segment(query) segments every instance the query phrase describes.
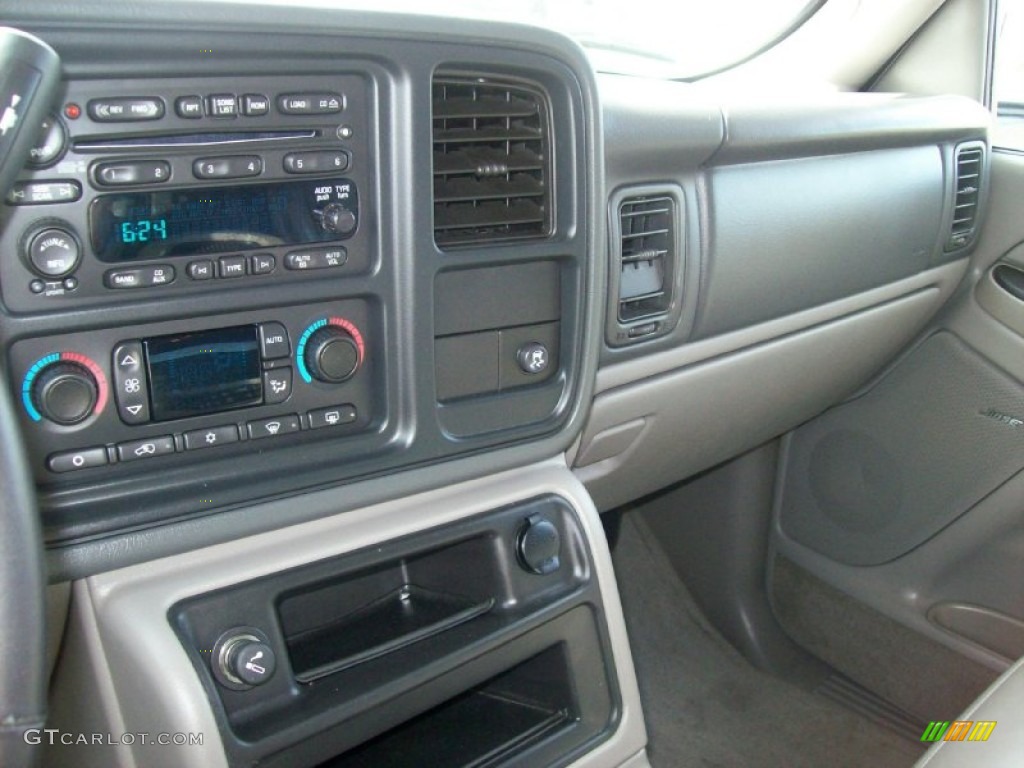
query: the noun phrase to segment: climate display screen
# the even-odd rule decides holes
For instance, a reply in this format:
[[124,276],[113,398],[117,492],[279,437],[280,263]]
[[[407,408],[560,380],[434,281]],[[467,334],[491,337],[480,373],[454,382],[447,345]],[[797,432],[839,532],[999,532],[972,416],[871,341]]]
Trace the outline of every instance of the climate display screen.
[[152,338],[144,341],[148,366],[152,416],[155,421],[170,420],[261,404],[263,399],[258,335],[255,325]]
[[90,210],[90,232],[94,252],[100,260],[111,262],[223,253],[242,250],[333,241],[340,235],[322,229],[314,212],[330,202],[340,203],[355,213],[357,204],[355,186],[346,178],[289,182],[103,195],[93,200]]

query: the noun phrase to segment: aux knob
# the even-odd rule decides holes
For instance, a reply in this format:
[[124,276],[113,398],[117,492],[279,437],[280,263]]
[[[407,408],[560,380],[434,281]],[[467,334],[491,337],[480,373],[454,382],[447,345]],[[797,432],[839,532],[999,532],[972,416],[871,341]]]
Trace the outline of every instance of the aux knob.
[[342,383],[354,375],[362,362],[360,349],[353,337],[344,329],[335,325],[325,325],[314,332],[307,341],[303,355],[304,362],[309,373],[318,380],[325,383]]
[[37,375],[32,386],[32,400],[40,415],[54,423],[66,426],[73,425],[87,418],[96,405],[99,394],[99,386],[93,374],[83,366],[73,362],[61,361],[50,364]]

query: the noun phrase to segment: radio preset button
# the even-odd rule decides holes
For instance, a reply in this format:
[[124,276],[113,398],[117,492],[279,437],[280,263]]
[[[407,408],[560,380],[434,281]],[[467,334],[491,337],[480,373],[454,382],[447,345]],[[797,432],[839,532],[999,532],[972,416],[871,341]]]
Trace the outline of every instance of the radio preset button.
[[53,454],[47,459],[47,466],[50,471],[60,473],[106,465],[108,461],[106,448],[101,446]]
[[250,439],[256,439],[274,437],[285,434],[300,432],[300,422],[297,415],[288,415],[247,422],[247,429]]
[[69,231],[56,227],[50,227],[36,234],[31,240],[28,247],[28,256],[33,269],[43,277],[59,278],[70,274],[78,265],[81,254],[77,241]]
[[239,438],[238,428],[233,424],[203,429],[195,430],[184,433],[184,444],[186,450],[197,450],[237,442]]
[[286,329],[282,324],[275,322],[264,323],[259,326],[259,333],[261,348],[261,355],[264,360],[269,360],[287,357],[292,353]]
[[207,97],[206,104],[207,110],[207,114],[212,117],[234,118],[237,114],[237,102],[235,94],[214,94]]
[[306,174],[326,172],[338,172],[345,171],[349,166],[349,155],[346,151],[326,150],[306,151],[289,153],[283,157],[283,168],[287,173],[298,174]]
[[347,252],[345,248],[339,246],[331,248],[316,248],[288,253],[285,258],[285,267],[290,270],[297,271],[322,269],[342,267],[347,261]]
[[355,407],[350,404],[336,406],[314,410],[308,413],[309,424],[312,429],[348,424],[355,422],[357,417],[357,412]]
[[240,178],[260,175],[263,170],[262,159],[258,156],[248,155],[242,156],[197,159],[193,164],[193,175],[200,179]]
[[265,275],[273,273],[276,267],[276,258],[271,254],[255,254],[250,257],[250,273],[253,275]]
[[128,98],[116,98],[94,99],[89,101],[87,107],[89,116],[96,122],[126,122],[156,120],[164,116],[164,105],[161,99],[154,97],[130,97]]
[[201,281],[210,279],[214,277],[214,267],[212,261],[207,260],[190,262],[187,266],[187,275],[193,280]]
[[148,388],[148,384],[144,369],[142,344],[138,341],[125,341],[115,347],[112,354],[112,367],[114,375],[114,392],[120,418],[125,423],[131,425],[145,423],[150,420]]
[[281,95],[278,99],[278,107],[280,112],[287,115],[314,115],[331,114],[339,112],[344,108],[344,97],[337,93],[323,92],[309,92],[311,93],[288,94]]
[[226,257],[221,257],[219,261],[220,278],[232,278],[241,277],[246,274],[246,260],[244,256],[230,256]]
[[81,198],[82,192],[80,184],[74,181],[27,181],[15,183],[5,201],[10,205],[30,205],[74,202]]
[[170,165],[165,161],[157,160],[155,161],[107,162],[98,164],[94,169],[94,178],[98,185],[105,186],[118,186],[159,183],[167,181],[170,176]]
[[292,369],[287,367],[263,371],[264,404],[273,405],[281,403],[288,399],[291,393],[292,383]]
[[186,96],[178,97],[175,102],[175,111],[178,116],[184,119],[200,119],[203,115],[203,101],[201,97],[197,95]]
[[257,94],[246,94],[242,96],[242,114],[246,116],[262,116],[268,114],[270,106],[269,99],[265,96]]
[[173,436],[167,435],[121,443],[116,446],[119,461],[126,462],[175,453],[175,448]]

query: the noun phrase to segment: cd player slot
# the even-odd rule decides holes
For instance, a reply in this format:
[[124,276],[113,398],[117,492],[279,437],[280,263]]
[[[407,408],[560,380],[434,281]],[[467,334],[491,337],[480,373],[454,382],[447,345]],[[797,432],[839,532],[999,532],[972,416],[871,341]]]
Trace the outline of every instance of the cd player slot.
[[317,138],[321,135],[319,130],[280,130],[276,131],[203,133],[186,134],[148,135],[144,137],[82,140],[74,142],[74,149],[81,153],[99,153],[116,150],[164,148],[170,146],[183,148],[231,145],[270,141],[303,140]]

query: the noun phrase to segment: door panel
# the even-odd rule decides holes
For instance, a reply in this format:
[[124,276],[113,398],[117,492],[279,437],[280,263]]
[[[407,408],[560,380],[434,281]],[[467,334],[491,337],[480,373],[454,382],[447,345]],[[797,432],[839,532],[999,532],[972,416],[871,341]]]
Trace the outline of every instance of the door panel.
[[[899,669],[916,671],[914,696],[901,703],[927,718],[956,715],[984,683],[1024,652],[1024,325],[1013,320],[1024,315],[1024,303],[997,287],[990,273],[999,262],[1024,267],[1024,222],[1018,210],[1024,195],[1024,155],[994,152],[991,167],[991,197],[986,220],[965,281],[949,305],[911,348],[866,390],[799,428],[785,439],[776,494],[770,588],[777,617],[796,640],[864,684],[900,700]],[[860,622],[842,620],[853,611],[865,613]],[[874,670],[865,669],[864,657],[872,657]]]

